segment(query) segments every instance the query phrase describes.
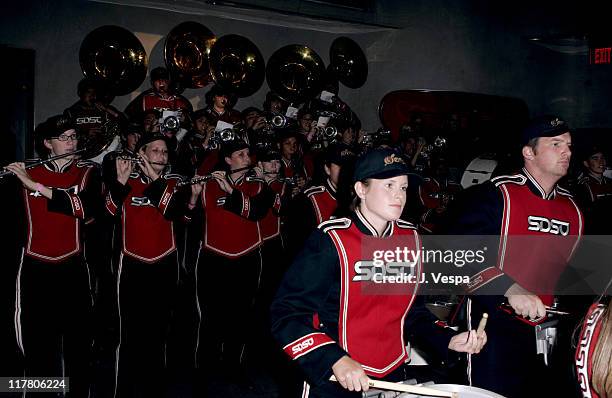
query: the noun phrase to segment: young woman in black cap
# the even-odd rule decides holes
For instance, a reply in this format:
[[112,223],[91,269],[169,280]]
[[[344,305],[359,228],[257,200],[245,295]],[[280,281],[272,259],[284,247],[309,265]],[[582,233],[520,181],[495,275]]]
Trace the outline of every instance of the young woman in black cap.
[[[399,219],[405,204],[408,170],[403,160],[390,149],[377,149],[357,159],[353,178],[355,198],[351,217],[335,219],[324,222],[313,232],[286,275],[271,308],[273,334],[287,355],[300,366],[306,377],[302,397],[359,397],[359,391],[367,391],[369,378],[397,381],[408,379],[410,370],[404,365],[410,357],[404,340],[406,334],[412,340],[421,340],[447,362],[449,349],[461,352],[478,353],[486,341],[486,334],[472,331],[457,334],[452,330],[437,325],[436,320],[423,305],[417,293],[422,266],[419,260],[412,264],[413,279],[406,277],[408,281],[392,285],[373,283],[366,269],[378,250],[395,246],[415,250],[420,249],[420,238],[414,226]],[[332,374],[338,380],[338,384],[329,381]]]
[[120,223],[115,246],[119,253],[116,291],[120,321],[120,340],[117,348],[116,367],[116,396],[161,396],[163,390],[166,343],[166,337],[170,321],[171,309],[178,283],[178,242],[173,221],[181,219],[185,212],[186,195],[174,188],[180,180],[180,176],[167,173],[168,156],[168,138],[160,134],[153,134],[142,137],[134,150],[140,163],[135,165],[133,161],[120,157],[116,158],[116,179],[110,182],[105,200],[106,213]]

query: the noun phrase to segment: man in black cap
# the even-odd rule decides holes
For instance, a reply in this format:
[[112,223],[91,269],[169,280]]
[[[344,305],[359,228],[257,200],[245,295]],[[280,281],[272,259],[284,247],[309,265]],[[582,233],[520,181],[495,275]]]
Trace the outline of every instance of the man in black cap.
[[[469,292],[471,299],[467,307],[467,321],[473,325],[479,322],[483,313],[488,313],[487,331],[490,336],[490,343],[477,358],[469,358],[467,371],[470,384],[491,390],[510,398],[524,396],[526,390],[532,395],[550,395],[550,384],[543,379],[552,372],[546,365],[550,352],[542,338],[548,328],[555,328],[554,319],[547,317],[547,307],[553,305],[556,284],[579,242],[583,229],[583,217],[570,193],[556,184],[568,171],[571,155],[571,135],[566,122],[555,116],[545,116],[532,120],[523,132],[521,151],[525,166],[516,174],[499,176],[485,183],[468,189],[452,212],[450,234],[459,235],[499,236],[497,247],[488,247],[488,255],[482,263],[474,263],[465,265],[465,274],[470,276]],[[483,238],[465,236],[465,241],[457,239],[458,245]],[[540,339],[537,345],[534,339],[537,335]]]
[[352,163],[357,155],[348,147],[340,144],[329,146],[326,150],[324,160],[324,170],[326,178],[322,185],[311,187],[305,190],[303,195],[296,198],[289,211],[287,238],[289,245],[289,251],[291,256],[295,255],[301,248],[306,239],[319,224],[330,219],[334,214],[338,205],[338,192],[340,183],[344,182],[345,191],[351,182],[342,177],[351,176],[344,172],[344,167],[348,167],[348,172],[352,171]]
[[[69,155],[50,162],[26,169],[24,162],[16,162],[6,166],[21,182],[19,189],[23,202],[23,218],[27,223],[22,239],[21,259],[17,280],[17,298],[15,320],[17,342],[24,356],[24,376],[29,377],[51,376],[55,377],[70,376],[70,392],[74,396],[87,396],[89,387],[89,372],[91,337],[92,292],[90,286],[90,270],[84,256],[83,232],[85,221],[94,219],[99,212],[101,185],[97,169],[94,164],[77,160],[78,155]],[[48,157],[70,154],[77,149],[78,136],[72,121],[64,116],[54,116],[38,126],[35,133]]]
[[607,165],[607,159],[603,150],[597,146],[591,146],[585,152],[582,157],[585,170],[579,179],[577,190],[577,198],[582,210],[585,214],[586,234],[608,234],[612,229],[610,226],[612,221],[612,180],[604,175]]
[[222,144],[219,154],[220,164],[210,175],[208,181],[192,185],[192,193],[188,206],[195,211],[195,207],[203,209],[202,241],[196,264],[197,306],[200,316],[198,341],[196,351],[197,365],[203,372],[203,378],[208,379],[211,374],[221,374],[237,382],[244,374],[244,351],[250,336],[244,332],[244,325],[254,321],[244,314],[252,314],[253,299],[257,290],[262,264],[260,248],[263,241],[259,221],[267,214],[275,199],[275,195],[262,179],[248,175],[251,164],[249,148],[245,141],[235,140]]

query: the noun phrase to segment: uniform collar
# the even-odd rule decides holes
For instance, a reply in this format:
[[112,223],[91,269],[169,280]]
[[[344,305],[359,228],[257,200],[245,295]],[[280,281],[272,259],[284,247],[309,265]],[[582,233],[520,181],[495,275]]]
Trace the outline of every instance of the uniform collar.
[[599,184],[603,184],[607,181],[605,181],[605,177],[602,175],[599,177],[589,172],[586,173],[587,177],[595,182],[596,182]]
[[69,162],[65,164],[61,167],[58,167],[57,163],[54,161],[49,162],[44,164],[44,167],[48,169],[50,171],[58,173],[64,173],[68,171],[74,162],[74,160],[70,160]]
[[333,188],[333,186],[329,178],[324,182],[324,185],[329,194],[333,197],[332,198],[336,199],[336,194],[337,192],[335,188]]
[[521,173],[527,177],[526,184],[529,188],[533,194],[543,199],[550,200],[554,199],[557,194],[557,183],[548,195],[545,192],[545,191],[532,175],[525,169],[527,168],[522,168]]
[[[374,227],[364,216],[358,208],[353,214],[352,218],[356,225],[359,230],[364,234],[372,236],[379,237],[377,230]],[[388,222],[384,232],[381,237],[387,237],[393,234],[393,222]]]

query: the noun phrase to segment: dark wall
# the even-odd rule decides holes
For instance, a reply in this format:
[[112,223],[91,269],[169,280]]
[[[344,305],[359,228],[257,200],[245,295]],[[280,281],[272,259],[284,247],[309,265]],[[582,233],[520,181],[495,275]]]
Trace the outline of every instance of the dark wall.
[[[377,106],[383,95],[391,90],[421,88],[462,91],[518,97],[526,101],[532,114],[556,111],[577,127],[612,127],[611,100],[607,94],[612,78],[612,68],[605,66],[587,66],[586,54],[563,54],[532,44],[526,39],[529,35],[562,31],[572,10],[542,7],[529,15],[529,3],[518,2],[519,8],[493,9],[490,2],[481,1],[419,0],[377,2],[378,22],[399,24],[404,29],[348,35],[362,45],[369,62],[370,73],[367,83],[358,91],[342,87],[340,94],[362,118],[365,129],[378,128]],[[60,112],[76,100],[76,84],[82,76],[78,62],[78,50],[85,35],[98,26],[109,24],[120,25],[134,32],[144,44],[150,55],[150,65],[155,66],[162,64],[163,36],[179,23],[188,20],[200,21],[219,36],[232,33],[246,36],[258,46],[266,60],[278,48],[287,44],[300,43],[310,45],[327,63],[329,45],[338,34],[253,23],[223,18],[82,1],[52,1],[34,0],[11,4],[0,25],[1,44],[36,50],[35,121],[39,122],[50,115]],[[241,109],[252,104],[260,106],[267,90],[265,86],[252,97],[238,101],[237,108]],[[184,92],[196,108],[203,107],[205,89]],[[115,99],[114,105],[121,109],[141,91],[149,87],[147,80],[137,92]]]

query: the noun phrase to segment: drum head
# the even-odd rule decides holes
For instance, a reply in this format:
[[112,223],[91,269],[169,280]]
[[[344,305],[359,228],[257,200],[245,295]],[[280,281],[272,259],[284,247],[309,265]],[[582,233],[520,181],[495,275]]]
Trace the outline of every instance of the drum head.
[[453,384],[435,384],[428,387],[443,391],[450,392],[457,392],[460,398],[506,398],[499,394],[483,389],[475,387],[463,385]]

